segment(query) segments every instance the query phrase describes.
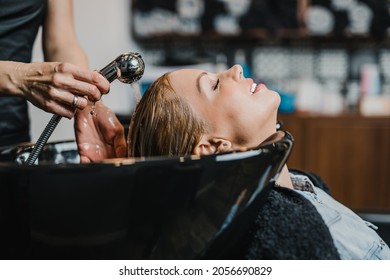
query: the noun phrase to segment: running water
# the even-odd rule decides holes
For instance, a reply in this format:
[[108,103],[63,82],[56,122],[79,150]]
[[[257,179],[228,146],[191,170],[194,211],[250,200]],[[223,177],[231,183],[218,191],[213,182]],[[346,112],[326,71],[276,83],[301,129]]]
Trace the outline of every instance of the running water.
[[135,103],[135,107],[137,106],[141,98],[142,98],[140,86],[139,82],[137,81],[138,82],[134,82],[130,84],[132,88],[134,93]]

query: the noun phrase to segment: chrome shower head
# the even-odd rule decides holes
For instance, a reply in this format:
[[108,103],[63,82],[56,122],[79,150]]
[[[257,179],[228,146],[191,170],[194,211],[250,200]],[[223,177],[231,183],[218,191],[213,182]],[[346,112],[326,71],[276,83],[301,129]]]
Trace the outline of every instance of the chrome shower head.
[[127,83],[129,84],[138,81],[142,76],[144,72],[145,67],[144,62],[140,54],[135,52],[126,53],[122,54],[102,69],[99,71],[110,83],[116,79],[117,79],[123,83]]

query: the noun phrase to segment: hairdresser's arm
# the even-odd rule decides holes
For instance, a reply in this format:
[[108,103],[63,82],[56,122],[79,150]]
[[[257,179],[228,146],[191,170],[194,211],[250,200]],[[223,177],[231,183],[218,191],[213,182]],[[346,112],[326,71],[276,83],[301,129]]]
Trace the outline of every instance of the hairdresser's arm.
[[48,0],[46,17],[44,23],[42,35],[42,40],[44,55],[46,61],[55,61],[68,62],[79,66],[85,69],[88,69],[88,60],[86,55],[80,45],[75,32],[73,17],[73,0]]
[[[42,36],[42,42],[45,59],[47,61],[58,61],[70,63],[79,67],[72,72],[72,76],[68,77],[57,75],[64,82],[67,77],[74,82],[78,80],[87,82],[88,90],[74,91],[73,93],[85,98],[77,99],[83,104],[82,108],[78,107],[78,109],[83,109],[89,104],[88,100],[94,102],[100,100],[102,94],[108,92],[109,84],[100,74],[95,71],[89,71],[88,59],[77,38],[74,26],[73,4],[73,0],[48,0],[46,17],[44,22]],[[86,81],[76,73],[84,71],[88,77]],[[65,69],[72,66],[67,64],[61,64],[59,69]],[[75,112],[74,108],[70,108],[73,117]],[[72,95],[71,99],[72,103],[74,98]],[[88,94],[89,91],[94,93]]]
[[[74,125],[77,143],[79,150],[80,158],[83,163],[99,161],[106,158],[119,157],[125,157],[126,145],[123,128],[113,112],[101,102],[96,102],[96,116],[91,116],[91,104],[100,99],[100,92],[105,93],[108,91],[109,85],[108,81],[96,72],[92,72],[101,91],[96,94],[95,98],[91,98],[87,95],[90,102],[76,112]],[[43,34],[43,41],[45,57],[47,60],[62,61],[67,61],[86,69],[88,68],[88,63],[86,55],[82,49],[76,37],[73,20],[73,9],[71,0],[48,0],[48,13]]]
[[79,96],[77,106],[78,110],[87,107],[87,99],[95,101],[100,100],[102,93],[106,93],[109,88],[109,83],[99,73],[87,70],[88,63],[85,55],[78,43],[75,34],[73,25],[72,4],[71,0],[49,0],[47,14],[43,28],[43,44],[45,60],[54,62],[43,62],[25,63],[10,61],[0,61],[0,94],[12,96],[18,96],[26,99],[36,106],[46,111],[54,113],[64,117],[73,118],[76,109],[72,106],[75,95]]
[[75,109],[72,105],[73,101],[75,95],[79,96],[77,108],[82,109],[87,106],[87,99],[83,97],[87,95],[89,100],[100,100],[102,92],[107,92],[110,84],[99,74],[95,72],[84,70],[72,64],[66,63],[50,62],[45,62],[25,63],[9,61],[0,61],[0,95],[15,96],[21,97],[26,99],[36,106],[45,111],[57,114],[70,119],[74,116]]

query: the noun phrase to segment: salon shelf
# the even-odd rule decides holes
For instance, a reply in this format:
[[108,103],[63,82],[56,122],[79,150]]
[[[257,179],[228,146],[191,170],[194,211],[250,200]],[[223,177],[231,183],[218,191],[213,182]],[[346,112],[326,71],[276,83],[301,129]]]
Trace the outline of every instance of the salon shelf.
[[288,161],[289,168],[297,168],[314,172],[321,176],[329,185],[332,195],[340,201],[356,211],[381,212],[390,213],[390,117],[365,117],[358,114],[346,114],[335,116],[296,113],[292,114],[281,114],[278,119],[283,122],[283,129],[291,132],[295,140],[293,151]]

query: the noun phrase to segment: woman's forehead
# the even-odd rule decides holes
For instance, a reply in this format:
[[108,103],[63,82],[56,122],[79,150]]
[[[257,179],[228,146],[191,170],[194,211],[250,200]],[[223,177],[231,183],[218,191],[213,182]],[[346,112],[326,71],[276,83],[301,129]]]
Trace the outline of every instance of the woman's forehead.
[[203,74],[208,73],[204,71],[197,69],[182,69],[171,72],[169,76],[170,83],[175,92],[179,93],[182,91],[188,91],[188,90],[192,91],[196,89],[197,89],[199,83],[199,79]]
[[196,79],[196,78],[200,73],[205,72],[205,71],[197,69],[181,69],[179,70],[178,70],[171,72],[169,76],[173,79],[178,79],[180,80],[184,78],[189,79]]

